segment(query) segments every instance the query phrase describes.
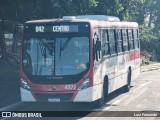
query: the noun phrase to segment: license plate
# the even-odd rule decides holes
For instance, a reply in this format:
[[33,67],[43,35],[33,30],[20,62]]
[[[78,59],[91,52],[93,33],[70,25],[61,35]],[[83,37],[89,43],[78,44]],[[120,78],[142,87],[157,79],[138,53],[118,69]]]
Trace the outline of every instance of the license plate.
[[48,102],[60,102],[60,98],[48,98]]

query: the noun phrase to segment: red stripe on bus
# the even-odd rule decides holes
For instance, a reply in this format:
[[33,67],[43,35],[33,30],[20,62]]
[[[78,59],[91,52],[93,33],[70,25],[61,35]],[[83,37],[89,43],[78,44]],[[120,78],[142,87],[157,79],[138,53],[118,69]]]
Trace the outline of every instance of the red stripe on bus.
[[127,58],[126,57],[127,61],[130,61],[140,58],[140,50],[136,50],[138,51],[131,52],[126,56]]

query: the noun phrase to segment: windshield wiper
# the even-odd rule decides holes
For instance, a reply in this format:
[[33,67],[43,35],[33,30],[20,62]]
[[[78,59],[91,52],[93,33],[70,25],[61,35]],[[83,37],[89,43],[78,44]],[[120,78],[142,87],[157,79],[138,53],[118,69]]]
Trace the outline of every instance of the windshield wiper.
[[64,51],[66,47],[67,47],[70,42],[72,38],[73,37],[69,37],[64,43],[62,47],[62,42],[61,40],[60,47],[60,58],[58,59],[61,59],[61,55],[62,51]]
[[70,42],[72,38],[73,37],[69,38],[68,38],[63,45],[63,47],[62,45],[60,50],[63,51],[64,51],[64,50],[68,45]]

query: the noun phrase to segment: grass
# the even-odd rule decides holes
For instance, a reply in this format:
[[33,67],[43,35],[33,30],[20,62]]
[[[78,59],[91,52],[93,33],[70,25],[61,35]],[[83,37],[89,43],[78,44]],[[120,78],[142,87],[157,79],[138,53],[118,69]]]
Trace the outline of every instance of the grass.
[[143,62],[142,61],[142,66],[147,65],[158,63],[159,62],[154,61],[150,61],[149,59],[144,57],[143,55],[141,58]]

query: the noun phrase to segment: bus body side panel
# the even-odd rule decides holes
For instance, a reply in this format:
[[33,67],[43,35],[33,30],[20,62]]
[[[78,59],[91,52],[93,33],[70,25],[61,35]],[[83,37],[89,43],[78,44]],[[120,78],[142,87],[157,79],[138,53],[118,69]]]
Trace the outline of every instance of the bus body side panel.
[[[103,85],[103,81],[106,74],[108,77],[109,84],[108,89],[109,94],[117,89],[122,87],[127,84],[127,79],[129,67],[131,67],[132,71],[132,80],[134,80],[140,73],[140,55],[134,58],[135,53],[136,54],[140,54],[140,53],[139,49],[138,51],[133,51],[129,53],[124,53],[120,55],[116,56],[112,56],[105,59],[96,69],[94,73],[94,77],[93,82],[94,80],[94,85],[95,89],[93,93],[93,100],[95,100],[101,98]],[[100,85],[99,89],[98,86],[96,89],[97,84],[101,84]],[[129,57],[133,55],[133,58]]]
[[21,101],[28,102],[36,102],[36,101],[31,92],[31,91],[26,90],[22,88],[20,88],[21,100]]
[[127,61],[126,57],[128,53],[124,54],[126,53],[121,53],[123,54],[119,54],[118,57],[118,77],[117,84],[117,88],[119,88],[127,84],[127,74],[129,66],[130,65]]
[[[140,67],[135,69],[132,71],[132,82],[134,80],[139,76],[140,72]],[[138,58],[137,60],[139,61]]]
[[104,56],[104,60],[105,59],[102,65],[103,67],[102,66],[102,71],[103,75],[102,73],[103,81],[106,75],[108,76],[108,91],[109,93],[114,90],[116,89],[117,85],[116,81],[117,83],[117,78],[118,72],[117,74],[118,65],[117,67],[118,57],[116,56],[112,57],[105,58]]
[[135,50],[134,54],[135,58],[134,63],[134,69],[132,71],[132,80],[134,80],[139,76],[140,72],[140,65],[141,67],[140,63],[141,65],[140,53],[140,49],[136,50]]
[[94,68],[95,69],[94,73],[93,77],[94,75],[93,80],[93,89],[94,87],[93,91],[94,89],[93,94],[93,101],[98,99],[101,98],[102,94],[102,85],[103,87],[102,81],[103,83],[102,78],[102,64],[98,64],[100,65],[95,65]]
[[101,92],[102,84],[97,84],[99,85],[95,85],[92,87],[90,87],[84,90],[78,92],[74,100],[74,102],[91,102],[96,100],[100,98],[101,98]]
[[84,90],[78,91],[78,92],[73,102],[88,102],[92,101],[92,97],[93,87],[90,87]]

